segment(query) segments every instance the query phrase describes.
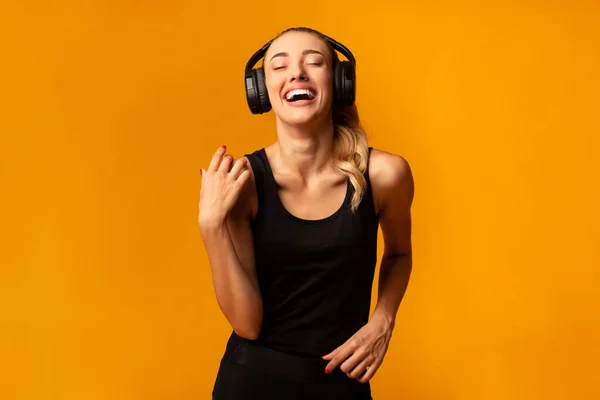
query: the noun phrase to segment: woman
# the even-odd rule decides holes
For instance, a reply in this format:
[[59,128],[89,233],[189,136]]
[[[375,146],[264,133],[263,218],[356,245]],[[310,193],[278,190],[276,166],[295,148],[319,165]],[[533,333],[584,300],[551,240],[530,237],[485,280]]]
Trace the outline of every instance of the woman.
[[[272,108],[276,116],[277,142],[235,161],[223,146],[216,151],[208,167],[203,169],[199,211],[199,223],[211,267],[214,287],[219,306],[233,329],[223,357],[213,391],[215,400],[260,399],[357,399],[371,399],[370,381],[382,363],[394,328],[396,314],[407,285],[411,269],[411,205],[413,197],[413,179],[408,163],[402,157],[368,147],[366,135],[360,127],[354,99],[352,60],[341,64],[334,49],[345,49],[340,44],[316,31],[306,28],[291,28],[264,46],[263,68],[256,70],[265,81],[247,80],[248,99],[253,112],[262,113]],[[386,246],[380,268],[378,299],[373,314],[369,320],[371,293],[377,254],[377,232],[380,224]],[[260,96],[258,110],[252,94]]]

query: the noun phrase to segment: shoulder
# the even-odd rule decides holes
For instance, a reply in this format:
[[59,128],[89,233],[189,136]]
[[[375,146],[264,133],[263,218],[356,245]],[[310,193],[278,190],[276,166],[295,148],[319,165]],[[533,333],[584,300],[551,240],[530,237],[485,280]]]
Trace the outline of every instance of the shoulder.
[[373,184],[384,187],[395,186],[410,179],[412,180],[412,175],[411,168],[407,160],[403,157],[392,153],[377,149],[372,149],[369,164],[369,177]]
[[411,168],[409,163],[404,157],[392,153],[377,149],[373,149],[369,161],[369,178],[373,192],[377,213],[392,203],[399,205],[403,204],[409,206],[412,202],[414,194],[414,181]]

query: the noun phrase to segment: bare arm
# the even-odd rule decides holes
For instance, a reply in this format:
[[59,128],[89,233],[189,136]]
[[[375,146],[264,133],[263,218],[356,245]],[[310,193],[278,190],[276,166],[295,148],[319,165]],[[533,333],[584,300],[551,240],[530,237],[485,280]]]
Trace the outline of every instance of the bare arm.
[[[209,260],[217,301],[221,310],[231,325],[234,331],[240,336],[252,340],[258,337],[262,323],[262,301],[255,270],[255,266],[252,233],[250,227],[250,219],[252,207],[254,186],[253,182],[248,178],[240,191],[239,198],[226,214],[212,210],[203,214],[199,219],[201,232]],[[249,169],[247,160],[241,158],[240,162]],[[226,156],[222,163],[231,163],[231,159]],[[203,186],[209,178],[208,170],[203,181]],[[211,204],[211,200],[204,203]],[[228,169],[227,165],[222,166]]]
[[372,165],[372,181],[376,204],[380,217],[380,224],[383,234],[385,247],[380,267],[377,304],[371,319],[377,319],[393,327],[395,323],[396,315],[407,288],[412,269],[411,216],[411,207],[414,195],[414,183],[412,173],[409,165],[404,158],[388,153],[374,150]]

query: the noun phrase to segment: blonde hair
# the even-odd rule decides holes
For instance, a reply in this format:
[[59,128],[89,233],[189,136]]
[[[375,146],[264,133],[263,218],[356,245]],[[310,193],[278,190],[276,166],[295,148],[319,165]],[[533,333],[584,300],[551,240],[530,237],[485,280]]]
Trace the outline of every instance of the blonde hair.
[[[332,106],[332,116],[334,128],[334,148],[335,156],[334,167],[347,176],[354,190],[351,202],[351,208],[352,212],[356,211],[366,190],[367,186],[366,180],[364,174],[367,168],[369,152],[367,136],[361,125],[357,108],[355,104],[351,106],[341,106],[334,104]],[[288,32],[303,32],[312,34],[320,38],[327,45],[331,52],[334,63],[340,60],[336,52],[331,46],[328,40],[327,36],[313,29],[304,27],[294,27],[281,32],[275,39]]]
[[354,189],[351,205],[352,211],[356,210],[366,190],[367,184],[364,175],[367,168],[369,154],[367,137],[365,132],[360,125],[357,108],[356,105],[344,107],[339,107],[334,105],[332,111],[333,115],[334,131],[335,157],[334,166],[348,177]]

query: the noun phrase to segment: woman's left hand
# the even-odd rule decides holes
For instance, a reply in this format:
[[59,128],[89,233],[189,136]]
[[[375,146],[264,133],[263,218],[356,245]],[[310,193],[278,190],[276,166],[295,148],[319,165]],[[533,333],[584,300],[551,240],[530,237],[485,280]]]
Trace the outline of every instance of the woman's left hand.
[[326,373],[331,373],[336,367],[340,366],[340,369],[350,377],[364,383],[370,381],[380,366],[387,351],[392,334],[393,328],[393,324],[377,318],[372,318],[368,323],[359,330],[349,339],[343,344],[332,352],[322,357],[324,360],[330,360],[326,367]]

